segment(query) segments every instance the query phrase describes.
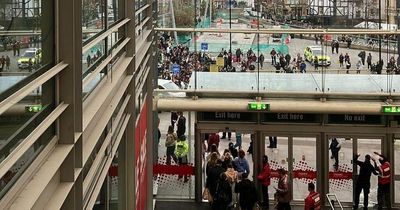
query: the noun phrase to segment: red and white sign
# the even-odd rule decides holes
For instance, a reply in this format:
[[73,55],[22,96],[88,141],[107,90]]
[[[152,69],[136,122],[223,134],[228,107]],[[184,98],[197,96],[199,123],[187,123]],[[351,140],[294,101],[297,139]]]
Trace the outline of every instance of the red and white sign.
[[147,160],[146,156],[147,152],[147,141],[146,137],[147,129],[147,122],[148,118],[147,113],[147,104],[145,99],[145,103],[139,115],[139,120],[135,128],[135,169],[135,178],[136,186],[135,190],[136,198],[136,207],[135,209],[139,210],[143,210],[147,209],[146,205],[147,193],[147,185],[148,181],[147,174]]

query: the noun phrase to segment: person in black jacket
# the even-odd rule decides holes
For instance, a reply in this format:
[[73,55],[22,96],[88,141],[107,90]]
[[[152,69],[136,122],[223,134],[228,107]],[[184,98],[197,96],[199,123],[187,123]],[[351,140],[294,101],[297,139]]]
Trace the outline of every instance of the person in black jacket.
[[257,196],[256,188],[255,187],[254,182],[253,182],[248,179],[248,174],[243,172],[242,177],[242,181],[238,182],[235,186],[235,193],[239,193],[239,202],[241,209],[242,210],[253,210],[253,208],[256,202]]
[[[220,174],[224,172],[225,172],[225,170],[222,166],[222,160],[218,158],[215,164],[207,164],[207,168],[206,175],[207,173],[206,184],[206,188],[208,188],[211,195],[214,199],[217,188],[217,183],[220,177]],[[215,156],[216,156],[216,154],[212,155]]]
[[226,174],[222,172],[220,175],[216,185],[216,191],[213,197],[212,209],[215,210],[227,210],[229,205],[232,201],[232,189],[228,181]]
[[182,112],[177,112],[178,116],[177,123],[177,134],[178,138],[179,138],[185,134],[186,130],[186,119],[183,114]]
[[371,163],[370,161],[371,159],[370,155],[367,154],[365,157],[365,161],[363,162],[358,160],[358,159],[360,155],[358,154],[354,156],[353,163],[359,166],[360,166],[360,170],[358,178],[356,184],[356,189],[354,199],[354,209],[358,209],[361,190],[363,191],[364,195],[364,210],[368,209],[368,195],[370,191],[370,182],[371,174],[378,175],[374,167]]

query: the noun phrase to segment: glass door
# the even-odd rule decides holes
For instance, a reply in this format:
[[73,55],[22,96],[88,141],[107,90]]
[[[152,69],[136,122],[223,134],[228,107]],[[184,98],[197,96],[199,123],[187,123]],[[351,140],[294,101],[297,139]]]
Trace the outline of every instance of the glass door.
[[354,152],[353,145],[353,138],[344,136],[328,136],[327,140],[328,140],[327,148],[329,152],[328,155],[328,165],[329,189],[329,193],[334,193],[341,202],[353,202],[353,166],[352,161]]
[[400,138],[396,138],[394,141],[394,165],[393,163],[394,169],[394,190],[394,201],[396,204],[400,204],[400,164]]

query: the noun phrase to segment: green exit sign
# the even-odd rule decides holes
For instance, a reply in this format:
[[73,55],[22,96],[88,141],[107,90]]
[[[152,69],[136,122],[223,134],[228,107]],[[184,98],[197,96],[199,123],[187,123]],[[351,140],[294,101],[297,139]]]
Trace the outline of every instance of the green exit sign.
[[270,104],[265,103],[261,102],[249,102],[248,105],[248,110],[251,111],[269,111],[270,109]]
[[25,108],[26,112],[31,113],[36,113],[42,110],[42,105],[26,105]]
[[384,105],[386,106],[382,106],[382,112],[385,113],[399,113],[400,115],[400,105]]

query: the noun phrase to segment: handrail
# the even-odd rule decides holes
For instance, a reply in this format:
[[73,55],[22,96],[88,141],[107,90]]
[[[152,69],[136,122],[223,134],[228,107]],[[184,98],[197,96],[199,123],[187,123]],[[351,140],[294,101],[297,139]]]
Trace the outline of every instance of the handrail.
[[68,106],[68,104],[64,104],[62,101],[53,111],[23,140],[0,164],[0,177],[3,177],[7,172],[26,152],[37,140],[47,129],[51,124],[55,122],[58,118],[65,110]]
[[68,66],[69,65],[62,62],[61,62],[32,81],[14,93],[4,100],[0,102],[0,115],[24,98],[37,88],[49,80],[60,72]]
[[129,18],[125,18],[117,24],[110,28],[106,31],[94,39],[84,46],[82,48],[82,55],[98,43],[104,39],[112,33],[116,31],[121,27],[131,20]]

